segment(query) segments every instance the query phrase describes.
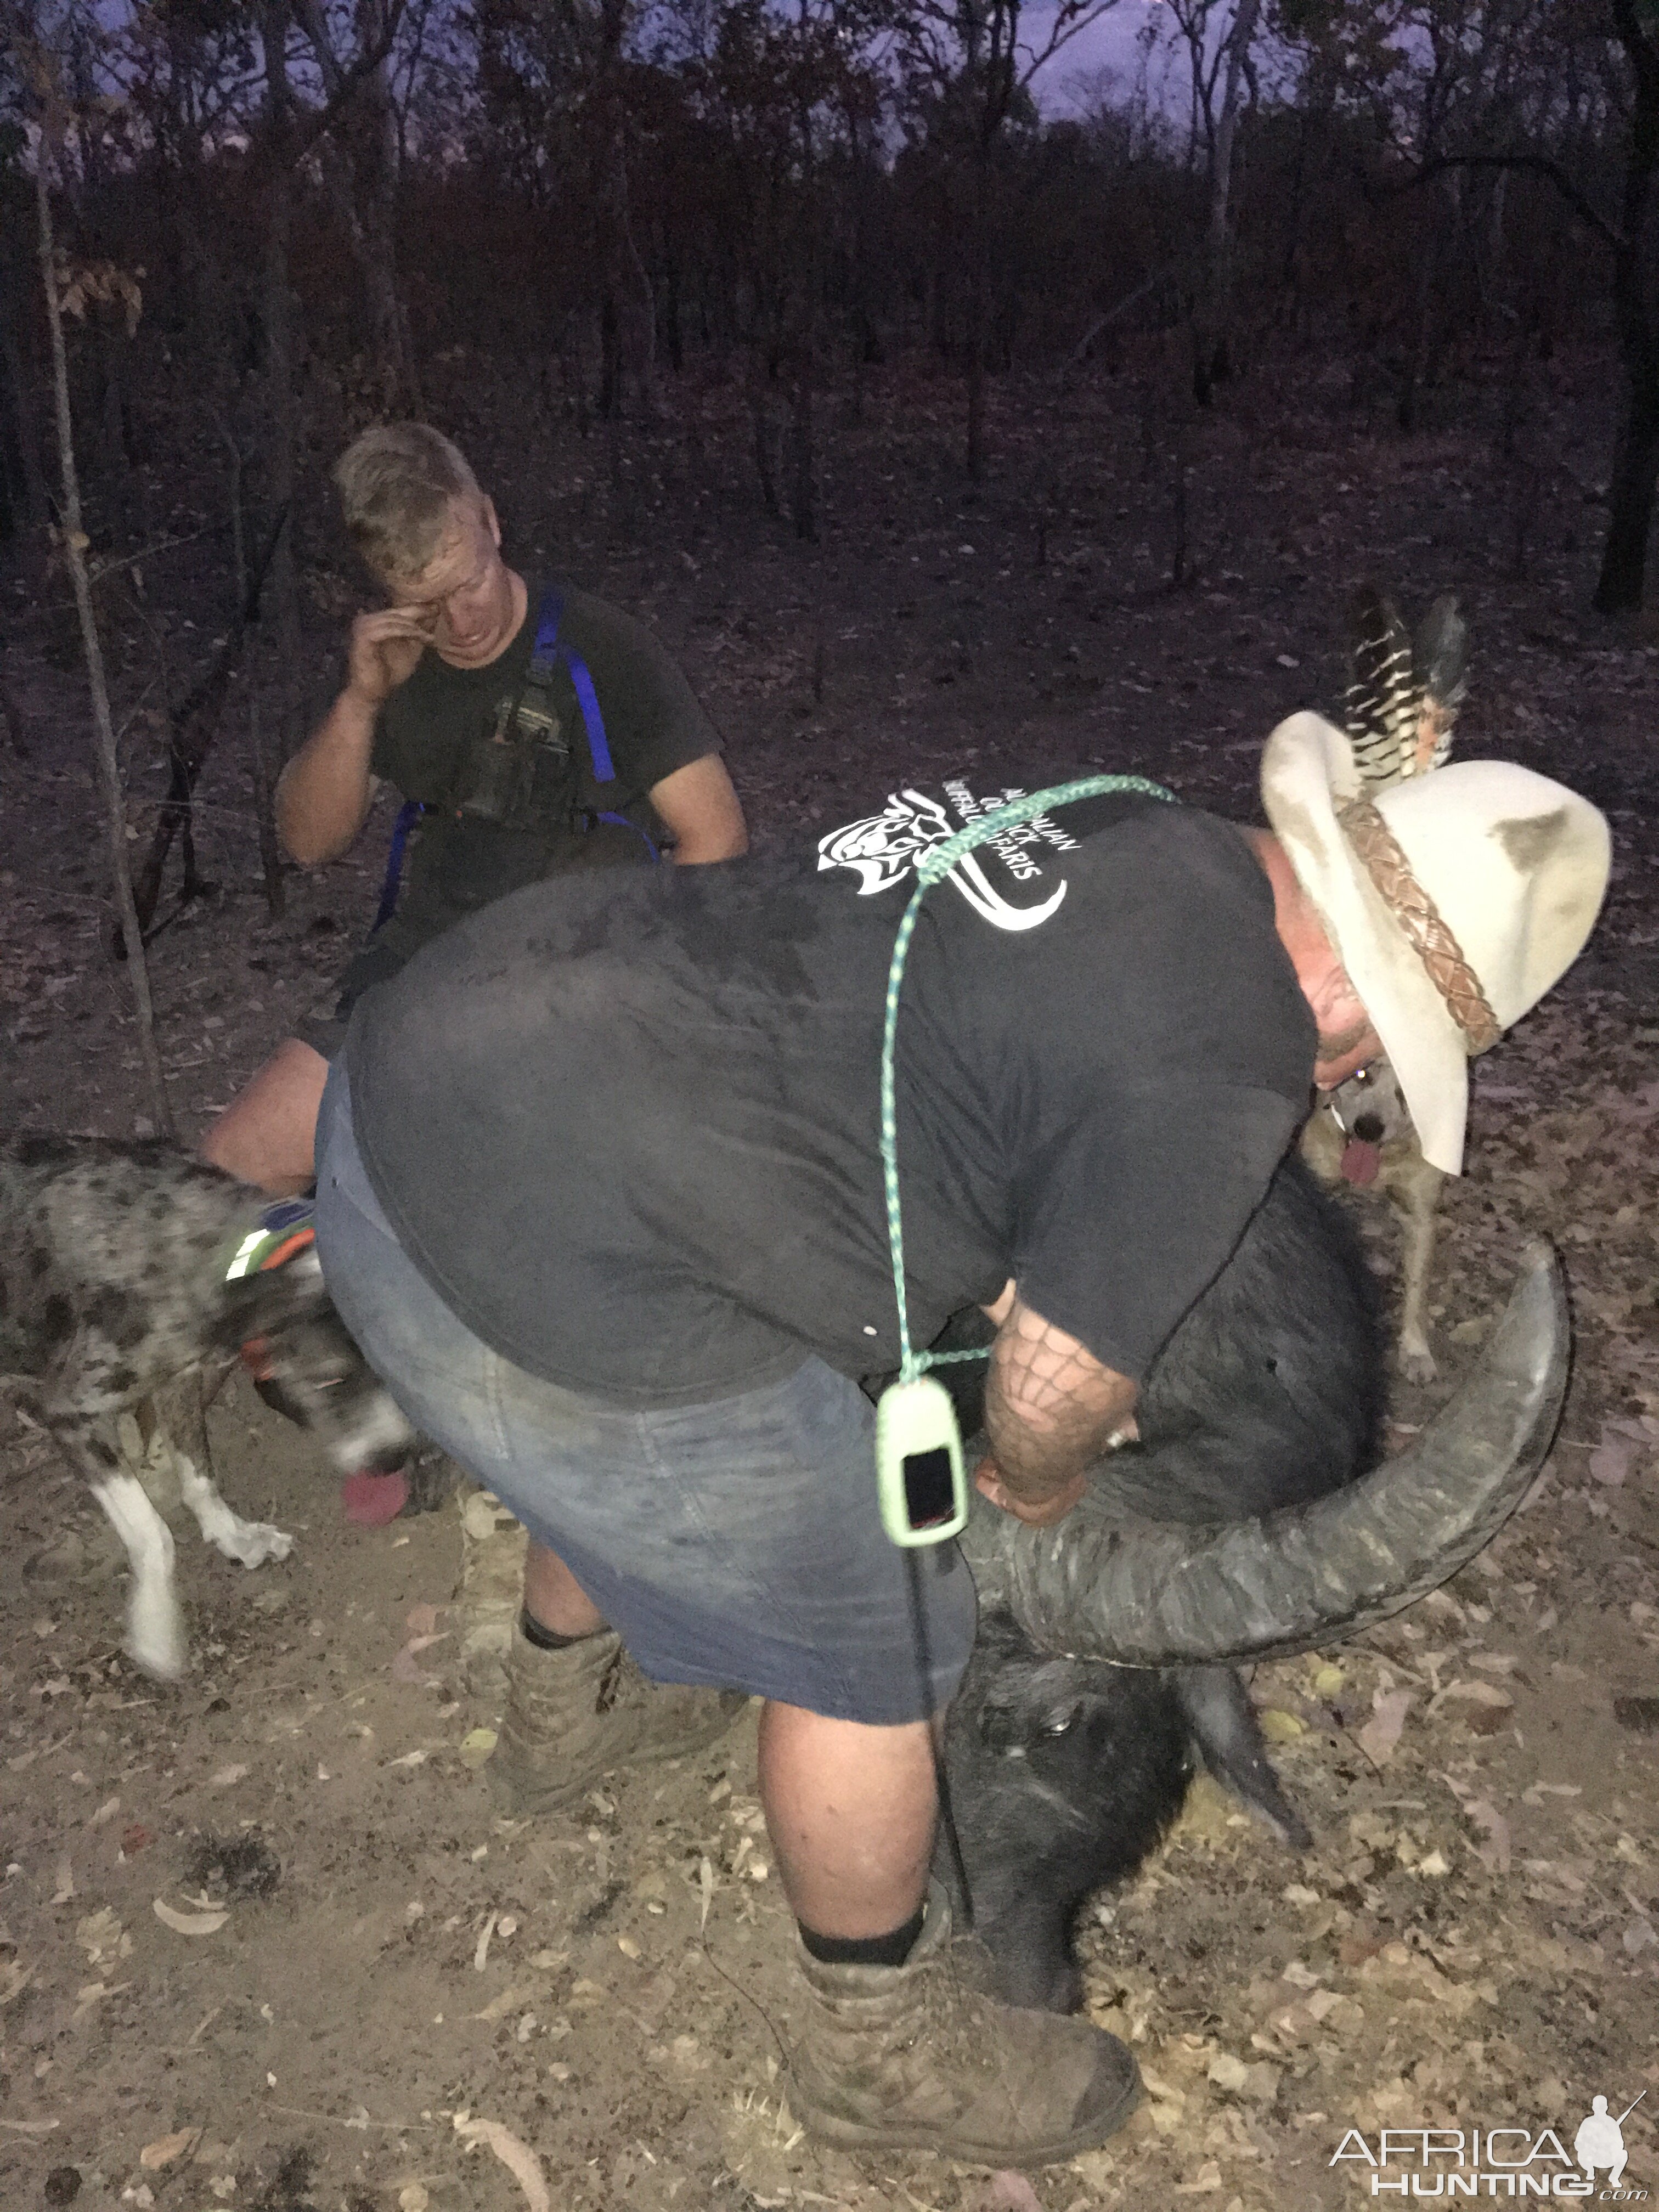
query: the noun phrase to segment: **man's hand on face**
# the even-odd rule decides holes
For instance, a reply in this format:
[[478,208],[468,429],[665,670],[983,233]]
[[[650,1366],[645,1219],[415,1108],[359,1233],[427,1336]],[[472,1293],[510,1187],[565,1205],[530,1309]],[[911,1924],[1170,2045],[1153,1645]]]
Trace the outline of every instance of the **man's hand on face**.
[[349,641],[348,688],[368,706],[378,709],[392,692],[409,678],[434,635],[434,617],[430,611],[413,606],[398,606],[360,614],[354,620]]
[[976,1488],[997,1507],[1029,1526],[1046,1527],[1061,1519],[1081,1500],[1086,1487],[1086,1476],[1080,1472],[1048,1498],[1036,1502],[1018,1498],[1008,1489],[994,1459],[988,1455],[980,1461],[973,1476]]

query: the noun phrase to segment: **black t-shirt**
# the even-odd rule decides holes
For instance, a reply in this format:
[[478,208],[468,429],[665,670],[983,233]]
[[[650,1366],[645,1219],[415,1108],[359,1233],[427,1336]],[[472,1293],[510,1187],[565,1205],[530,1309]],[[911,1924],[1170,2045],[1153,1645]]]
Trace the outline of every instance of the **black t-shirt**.
[[[550,1381],[642,1405],[718,1396],[785,1372],[810,1351],[852,1376],[897,1364],[897,1328],[878,1149],[879,1059],[888,966],[917,854],[1012,793],[976,794],[959,779],[939,799],[908,789],[800,856],[557,881],[521,891],[454,930],[359,1006],[346,1047],[358,1137],[373,1183],[410,1256],[458,1315],[504,1356]],[[955,1310],[994,1298],[1012,1275],[1026,1303],[1120,1372],[1137,1377],[1229,1256],[1307,1105],[1316,1030],[1274,930],[1271,886],[1237,828],[1189,808],[1115,795],[1078,802],[970,854],[927,893],[908,957],[896,1036],[898,1152],[911,1337],[924,1346]]]
[[[544,694],[527,684],[543,583],[531,582],[525,622],[505,653],[482,669],[455,669],[429,648],[380,712],[371,771],[428,809],[411,842],[398,917],[401,934],[431,935],[496,897],[568,868],[646,860],[665,833],[646,794],[677,769],[720,750],[717,738],[683,673],[651,632],[615,607],[580,590],[566,591],[559,637],[584,659],[592,678],[616,778],[599,783],[570,672],[561,660]],[[511,766],[511,775],[491,774],[495,762]],[[628,817],[620,823],[599,819],[607,812]]]

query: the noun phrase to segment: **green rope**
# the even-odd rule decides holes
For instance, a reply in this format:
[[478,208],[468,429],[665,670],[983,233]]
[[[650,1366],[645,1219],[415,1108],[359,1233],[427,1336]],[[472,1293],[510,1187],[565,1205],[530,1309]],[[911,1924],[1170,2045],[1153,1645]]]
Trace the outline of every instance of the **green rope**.
[[907,955],[924,896],[930,886],[946,876],[964,854],[1013,827],[1020,826],[1060,805],[1094,796],[1127,793],[1173,803],[1173,795],[1161,786],[1139,776],[1105,775],[1079,780],[1006,803],[923,853],[915,865],[916,884],[898,928],[889,971],[881,1065],[880,1141],[890,1253],[898,1312],[901,1354],[900,1382],[910,1382],[935,1364],[987,1356],[984,1352],[915,1352],[910,1344],[904,1277],[902,1218],[896,1158],[895,1049],[899,1000]]

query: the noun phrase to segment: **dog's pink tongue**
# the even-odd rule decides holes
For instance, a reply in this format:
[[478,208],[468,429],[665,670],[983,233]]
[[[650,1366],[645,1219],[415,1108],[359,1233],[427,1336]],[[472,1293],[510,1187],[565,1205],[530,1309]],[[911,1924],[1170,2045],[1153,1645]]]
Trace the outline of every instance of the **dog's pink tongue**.
[[1378,1173],[1380,1163],[1380,1145],[1351,1138],[1345,1147],[1340,1162],[1340,1173],[1344,1178],[1357,1185],[1366,1186],[1373,1182]]
[[407,1473],[400,1469],[389,1474],[356,1473],[344,1479],[340,1488],[345,1520],[357,1525],[377,1527],[387,1524],[400,1514],[410,1494]]

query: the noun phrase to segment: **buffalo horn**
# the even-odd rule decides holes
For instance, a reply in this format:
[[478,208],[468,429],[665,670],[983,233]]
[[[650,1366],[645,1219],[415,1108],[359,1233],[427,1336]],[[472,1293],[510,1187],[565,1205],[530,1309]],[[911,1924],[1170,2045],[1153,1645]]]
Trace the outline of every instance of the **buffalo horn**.
[[1145,1668],[1236,1661],[1303,1651],[1395,1614],[1445,1581],[1481,1550],[1524,1498],[1550,1449],[1565,1392],[1570,1335],[1564,1280],[1553,1251],[1540,1243],[1528,1249],[1521,1277],[1473,1372],[1410,1448],[1352,1484],[1308,1504],[1222,1527],[1113,1522],[1089,1499],[1054,1527],[1036,1530],[996,1510],[976,1513],[964,1541],[983,1598],[992,1591],[1042,1649]]

